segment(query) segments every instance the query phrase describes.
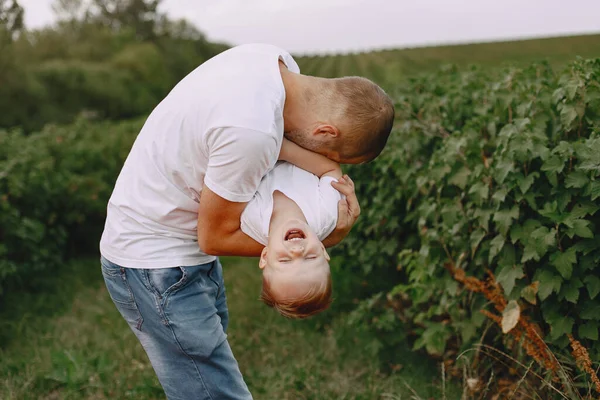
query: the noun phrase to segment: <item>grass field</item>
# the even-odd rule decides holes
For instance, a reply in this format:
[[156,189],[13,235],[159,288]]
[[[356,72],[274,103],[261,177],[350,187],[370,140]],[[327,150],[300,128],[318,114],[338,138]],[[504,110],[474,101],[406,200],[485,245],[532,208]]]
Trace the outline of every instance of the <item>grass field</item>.
[[445,64],[454,64],[463,67],[473,64],[489,67],[513,65],[524,65],[545,60],[554,66],[559,67],[571,61],[577,56],[588,58],[600,57],[600,34],[512,41],[397,49],[388,49],[364,53],[315,56],[306,55],[299,58],[298,62],[304,74],[326,77],[334,77],[348,75],[356,75],[367,76],[381,84],[392,84],[410,75],[435,70]]
[[[103,285],[96,259],[73,261],[57,275],[48,277],[38,293],[13,294],[6,298],[0,317],[0,340],[0,400],[28,399],[160,399],[164,396],[143,350],[114,307]],[[406,349],[400,349],[395,357],[403,361],[392,376],[380,373],[376,361],[365,354],[368,338],[358,338],[351,332],[340,332],[343,315],[339,315],[324,329],[316,329],[311,321],[288,321],[273,313],[257,300],[260,278],[252,260],[223,259],[231,319],[229,339],[246,380],[255,398],[271,400],[298,399],[440,399],[442,382],[439,368]],[[449,387],[446,394],[449,399],[458,398],[457,388]],[[340,340],[340,334],[348,339]]]

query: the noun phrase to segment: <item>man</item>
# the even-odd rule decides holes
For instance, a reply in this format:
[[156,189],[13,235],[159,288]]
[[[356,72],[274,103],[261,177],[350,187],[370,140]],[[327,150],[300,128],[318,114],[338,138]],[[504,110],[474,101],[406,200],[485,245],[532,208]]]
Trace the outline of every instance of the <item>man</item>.
[[[341,163],[363,163],[375,158],[385,146],[394,117],[393,104],[381,89],[368,80],[360,78],[324,79],[301,75],[298,66],[289,53],[272,45],[255,44],[235,47],[207,61],[183,79],[152,112],[135,142],[119,176],[107,208],[107,219],[100,244],[102,270],[111,298],[142,344],[169,399],[247,399],[251,397],[226,338],[228,315],[221,265],[216,255],[260,256],[263,247],[240,230],[240,216],[246,204],[257,190],[260,180],[277,162],[284,135],[299,145]],[[337,227],[324,241],[326,248],[335,245],[347,235],[359,214],[358,206],[341,202]]]

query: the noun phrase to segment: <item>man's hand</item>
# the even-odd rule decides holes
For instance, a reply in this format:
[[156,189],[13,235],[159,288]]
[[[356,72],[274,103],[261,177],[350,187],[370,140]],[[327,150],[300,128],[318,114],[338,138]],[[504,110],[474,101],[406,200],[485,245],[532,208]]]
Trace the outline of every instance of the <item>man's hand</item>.
[[345,175],[337,181],[339,182],[332,182],[332,186],[346,197],[338,202],[338,218],[336,228],[323,242],[326,247],[331,247],[339,243],[347,236],[360,214],[360,206],[356,196],[354,183],[347,174]]

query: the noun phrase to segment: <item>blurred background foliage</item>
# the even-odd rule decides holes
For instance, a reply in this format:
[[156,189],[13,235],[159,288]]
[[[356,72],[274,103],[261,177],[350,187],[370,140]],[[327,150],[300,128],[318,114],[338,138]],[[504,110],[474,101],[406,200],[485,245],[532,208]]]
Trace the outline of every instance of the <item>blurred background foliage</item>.
[[19,126],[26,132],[37,131],[49,122],[66,123],[81,115],[102,119],[121,119],[148,113],[180,79],[204,61],[222,51],[228,46],[208,42],[202,32],[184,20],[172,20],[157,11],[159,1],[135,0],[122,1],[112,0],[59,0],[53,5],[59,20],[54,26],[32,31],[25,29],[23,22],[23,9],[16,0],[0,0],[0,102],[0,127],[9,128]]

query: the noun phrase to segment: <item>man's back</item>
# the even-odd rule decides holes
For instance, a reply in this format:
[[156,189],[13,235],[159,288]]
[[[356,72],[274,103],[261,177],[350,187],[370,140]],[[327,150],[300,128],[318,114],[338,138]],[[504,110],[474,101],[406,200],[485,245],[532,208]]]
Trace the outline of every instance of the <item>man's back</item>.
[[108,205],[108,214],[104,233],[100,245],[101,252],[108,259],[123,266],[138,268],[154,268],[184,265],[195,265],[212,261],[214,257],[200,252],[196,236],[198,203],[204,182],[215,192],[229,201],[247,201],[255,191],[262,175],[275,164],[283,135],[283,108],[285,101],[285,92],[279,71],[278,58],[282,59],[292,72],[299,72],[297,65],[288,53],[276,47],[268,45],[245,45],[231,49],[204,63],[180,82],[150,115],[134,144],[121,172]]

